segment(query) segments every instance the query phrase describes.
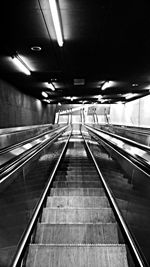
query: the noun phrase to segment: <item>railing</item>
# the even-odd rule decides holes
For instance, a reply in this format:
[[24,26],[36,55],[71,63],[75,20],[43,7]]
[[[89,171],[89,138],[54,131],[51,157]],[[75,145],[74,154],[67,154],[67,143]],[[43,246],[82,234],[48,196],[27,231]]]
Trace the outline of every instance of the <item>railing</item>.
[[[107,133],[89,126],[90,125],[85,125],[85,126],[88,130],[92,132],[104,141],[109,147],[109,145],[121,153],[123,156],[128,157],[128,161],[129,160],[144,172],[145,174],[150,175],[150,162],[146,159],[144,157],[145,152],[149,153],[150,156],[150,148],[146,147],[148,146],[141,145],[133,141],[131,141],[128,139],[122,137],[118,137],[118,135]],[[104,134],[104,135],[116,138],[116,140],[121,140],[126,146],[126,144],[132,147],[134,147],[142,150],[143,152],[143,157],[137,154],[137,153],[133,155],[130,153],[128,151],[124,145],[124,149],[122,149],[119,145],[115,144],[115,141],[108,140],[106,136],[105,138],[101,135]]]
[[126,240],[132,256],[133,257],[136,264],[136,267],[148,267],[149,265],[139,246],[137,242],[133,236],[122,216],[120,209],[119,209],[112,191],[106,182],[101,172],[94,156],[84,136],[83,136],[86,146],[91,157],[93,161],[99,175],[100,179],[102,183],[107,196],[111,206],[113,210],[115,215],[116,215],[116,219],[120,226],[124,235],[125,240]]
[[36,206],[31,219],[26,230],[25,231],[22,237],[18,246],[17,251],[12,262],[12,267],[18,267],[22,266],[24,260],[23,257],[28,244],[29,244],[33,231],[38,219],[44,204],[49,190],[53,179],[56,172],[63,156],[66,150],[69,140],[71,136],[72,130],[66,142],[60,155],[53,171],[46,186],[38,203],[37,206]]
[[[133,145],[141,149],[145,149],[146,151],[150,152],[150,147],[139,143],[137,142],[122,136],[112,133],[105,131],[94,126],[94,129],[98,131],[106,134],[116,138],[127,143],[131,145]],[[87,125],[87,126],[92,128],[91,126]]]
[[29,152],[24,154],[20,157],[8,164],[2,168],[1,167],[0,174],[0,184],[1,184],[6,180],[15,172],[21,168],[35,156],[42,150],[52,143],[53,142],[65,131],[68,126],[64,126],[66,127],[62,127],[56,135],[51,138],[53,139],[49,139],[44,142],[44,144],[42,143],[37,146],[32,148]]
[[0,149],[0,155],[5,154],[3,153],[9,152],[14,149],[21,147],[21,146],[27,144],[25,143],[31,142],[37,139],[38,138],[39,138],[47,134],[50,134],[57,131],[57,130],[63,128],[61,127],[57,128],[55,128],[41,133],[33,137],[27,138],[27,139],[17,143],[18,144],[14,144]]
[[143,144],[141,144],[135,141],[131,140],[127,139],[129,138],[122,137],[116,134],[105,131],[96,127],[94,127],[94,128],[88,125],[86,125],[87,127],[95,129],[100,132],[104,133],[110,136],[117,138],[119,140],[123,141],[127,143],[135,146],[141,149],[143,149],[149,152],[150,152],[150,147]]

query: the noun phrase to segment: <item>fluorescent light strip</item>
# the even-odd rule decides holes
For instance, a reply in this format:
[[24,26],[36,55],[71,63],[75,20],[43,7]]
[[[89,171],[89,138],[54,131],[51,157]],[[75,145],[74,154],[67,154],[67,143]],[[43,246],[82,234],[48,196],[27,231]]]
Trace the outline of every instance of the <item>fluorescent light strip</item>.
[[53,84],[51,83],[46,82],[46,86],[53,91],[55,91],[55,88]]
[[25,64],[22,60],[23,59],[21,59],[17,56],[12,58],[14,63],[16,64],[19,69],[27,75],[31,75],[31,73],[29,69],[27,68]]
[[63,39],[62,34],[60,21],[59,17],[58,10],[56,2],[56,0],[49,0],[50,7],[53,21],[56,34],[57,40],[58,43],[61,48],[63,45]]

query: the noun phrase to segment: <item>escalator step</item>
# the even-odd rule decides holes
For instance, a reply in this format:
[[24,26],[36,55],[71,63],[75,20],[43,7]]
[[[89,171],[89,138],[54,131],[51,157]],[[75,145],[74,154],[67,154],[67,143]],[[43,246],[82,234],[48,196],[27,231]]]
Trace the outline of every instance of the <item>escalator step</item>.
[[102,186],[100,181],[91,181],[93,182],[87,181],[78,181],[74,182],[74,181],[69,182],[71,181],[67,182],[69,181],[62,182],[64,181],[59,181],[57,182],[53,182],[53,187],[56,188],[66,187],[67,189],[67,187],[70,188],[93,188],[93,187],[97,188]]
[[72,207],[78,207],[85,208],[89,207],[93,208],[103,207],[109,207],[109,204],[107,198],[103,196],[104,197],[98,197],[92,196],[94,197],[76,196],[61,196],[57,197],[48,197],[47,202],[47,207],[67,208]]
[[85,208],[87,209],[81,208],[71,208],[67,209],[63,208],[45,208],[44,207],[41,221],[47,223],[72,223],[103,223],[114,222],[115,220],[114,216],[111,209],[109,208]]
[[86,245],[61,245],[29,245],[29,255],[27,259],[26,267],[55,267],[53,266],[62,267],[89,267],[93,266],[94,267],[127,267],[128,265],[127,260],[126,249],[125,245]]
[[118,241],[117,223],[93,224],[46,224],[40,223],[42,224],[38,224],[35,240],[34,242],[36,243],[43,244],[116,244],[119,242]]
[[103,188],[52,188],[50,194],[52,196],[103,196],[105,195],[104,190]]
[[96,175],[67,175],[63,174],[65,175],[57,175],[55,181],[100,181],[100,178]]

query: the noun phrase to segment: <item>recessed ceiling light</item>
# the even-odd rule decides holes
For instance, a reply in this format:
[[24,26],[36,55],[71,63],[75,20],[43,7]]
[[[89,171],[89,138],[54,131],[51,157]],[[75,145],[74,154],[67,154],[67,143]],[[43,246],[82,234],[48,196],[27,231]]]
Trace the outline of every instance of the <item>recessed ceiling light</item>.
[[48,96],[48,94],[47,93],[43,91],[42,94],[43,97],[47,98]]
[[132,84],[133,87],[137,87],[139,85],[135,83]]
[[31,46],[31,50],[37,52],[41,51],[43,49],[39,46],[33,46],[32,48]]

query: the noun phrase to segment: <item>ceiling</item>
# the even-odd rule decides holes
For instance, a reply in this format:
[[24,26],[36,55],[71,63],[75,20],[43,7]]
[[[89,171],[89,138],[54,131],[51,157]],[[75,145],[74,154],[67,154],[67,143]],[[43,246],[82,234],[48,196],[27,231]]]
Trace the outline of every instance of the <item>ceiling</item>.
[[[64,43],[63,47],[59,47],[56,38],[48,0],[14,0],[10,1],[6,0],[1,2],[0,13],[0,77],[14,85],[20,90],[39,99],[43,100],[42,91],[47,92],[50,103],[72,103],[77,104],[82,103],[116,103],[119,101],[126,102],[149,94],[150,86],[150,16],[149,1],[144,0],[140,1],[130,0],[123,1],[107,0],[59,0],[58,4],[62,24]],[[31,69],[31,76],[28,76],[19,71],[12,61],[12,57],[17,53]],[[55,87],[55,92],[47,88],[46,82],[52,82]],[[42,51],[34,51],[30,49],[34,46],[40,46]],[[109,82],[109,86],[104,88],[105,85]]]

